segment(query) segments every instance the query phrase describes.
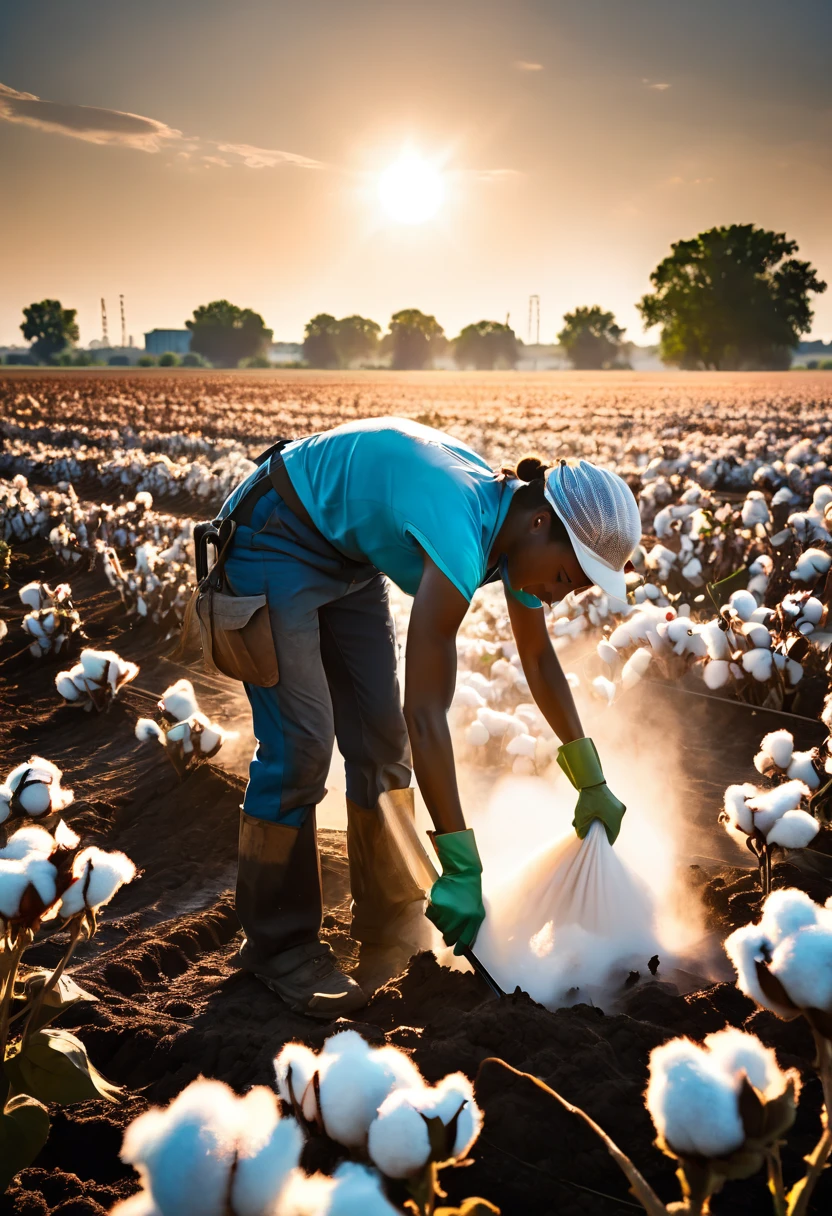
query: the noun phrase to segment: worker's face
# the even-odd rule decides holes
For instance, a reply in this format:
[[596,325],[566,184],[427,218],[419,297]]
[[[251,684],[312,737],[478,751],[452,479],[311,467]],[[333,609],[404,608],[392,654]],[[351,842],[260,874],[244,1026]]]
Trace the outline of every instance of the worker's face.
[[549,604],[557,603],[570,592],[587,588],[590,583],[580,566],[569,543],[550,540],[551,513],[545,509],[540,509],[530,516],[528,527],[514,543],[507,555],[509,580],[513,588],[530,594]]

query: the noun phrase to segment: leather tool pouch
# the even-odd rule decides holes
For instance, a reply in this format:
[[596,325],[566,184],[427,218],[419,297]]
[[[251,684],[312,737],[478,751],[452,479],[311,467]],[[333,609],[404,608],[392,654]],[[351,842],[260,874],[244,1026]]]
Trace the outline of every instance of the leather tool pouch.
[[[224,675],[260,687],[271,687],[278,683],[279,675],[277,659],[266,596],[235,596],[227,590],[223,571],[226,557],[237,526],[233,520],[226,518],[218,529],[212,524],[199,525],[195,530],[195,545],[199,583],[195,596],[195,611],[198,619],[204,659]],[[215,547],[216,561],[208,572],[208,545]]]

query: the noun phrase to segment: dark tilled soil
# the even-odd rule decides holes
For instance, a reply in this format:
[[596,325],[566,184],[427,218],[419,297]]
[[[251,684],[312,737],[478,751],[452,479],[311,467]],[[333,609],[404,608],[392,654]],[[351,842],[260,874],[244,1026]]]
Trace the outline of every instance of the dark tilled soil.
[[[165,1103],[199,1074],[223,1079],[239,1090],[273,1080],[272,1057],[290,1037],[319,1046],[334,1027],[296,1016],[233,962],[239,936],[232,896],[241,778],[208,764],[179,783],[161,750],[137,745],[131,729],[137,715],[150,713],[164,686],[180,673],[148,631],[127,630],[115,597],[94,572],[72,578],[87,635],[142,664],[139,678],[109,715],[98,717],[60,708],[52,683],[59,663],[31,661],[21,648],[15,587],[0,597],[0,613],[11,625],[0,651],[0,752],[4,770],[36,753],[59,763],[77,799],[65,817],[85,838],[127,851],[142,872],[105,910],[97,937],[79,950],[72,974],[98,1001],[80,1003],[64,1015],[64,1024],[80,1033],[97,1068],[126,1090],[122,1103],[98,1101],[53,1110],[53,1131],[36,1167],[24,1170],[0,1204],[0,1216],[94,1216],[137,1188],[135,1176],[118,1158],[123,1127],[150,1103]],[[782,1066],[798,1067],[806,1079],[798,1120],[783,1158],[790,1181],[819,1134],[820,1092],[811,1070],[812,1042],[802,1022],[784,1023],[757,1009],[730,984],[709,985],[685,994],[644,967],[639,980],[601,1009],[586,1004],[550,1013],[519,992],[495,1002],[472,974],[447,971],[426,953],[379,992],[353,1025],[373,1041],[393,1043],[410,1052],[430,1081],[457,1069],[474,1077],[482,1061],[494,1055],[540,1078],[588,1111],[636,1161],[664,1198],[678,1197],[672,1164],[652,1146],[652,1127],[642,1103],[649,1049],[676,1034],[703,1035],[730,1023],[752,1029],[777,1049]],[[620,1173],[590,1131],[525,1082],[488,1069],[477,1087],[486,1122],[471,1167],[444,1174],[451,1198],[480,1193],[511,1214],[604,1214],[636,1208]],[[705,740],[689,750],[689,795],[695,808],[697,865],[679,877],[699,887],[714,936],[757,916],[753,873],[720,863],[723,833],[713,829],[719,792],[730,780],[742,780],[762,731],[778,724],[770,716],[720,704],[708,719],[719,743],[720,771]],[[349,967],[357,956],[348,932],[348,877],[342,833],[320,832],[327,911],[324,931]],[[775,867],[775,885],[801,885],[819,900],[832,893],[826,857],[819,848],[800,869],[790,861]],[[763,1178],[728,1185],[713,1206],[716,1213],[759,1213],[769,1211]],[[16,553],[12,572],[17,584],[36,576],[57,582],[59,571],[38,545]],[[190,672],[207,711],[221,714],[230,685]],[[61,940],[46,940],[29,958],[46,966],[60,955]],[[813,1212],[829,1210],[832,1186],[828,1175],[817,1192]],[[790,721],[802,746],[816,739],[813,725]]]

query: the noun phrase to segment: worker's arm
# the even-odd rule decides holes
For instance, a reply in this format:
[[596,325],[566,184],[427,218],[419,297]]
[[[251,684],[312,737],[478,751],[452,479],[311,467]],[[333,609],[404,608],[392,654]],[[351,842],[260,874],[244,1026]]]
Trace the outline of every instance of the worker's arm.
[[507,593],[509,615],[521,664],[533,698],[556,735],[565,744],[583,737],[584,733],[570,687],[553,647],[546,625],[544,610],[540,608],[528,608]]
[[456,634],[468,607],[467,600],[425,553],[423,573],[412,610],[408,631],[404,712],[410,738],[415,775],[436,829],[434,843],[442,869],[429,894],[426,915],[458,953],[473,944],[486,912],[482,903],[481,865],[472,828],[467,830],[459,798],[452,744],[447,716],[456,684]]
[[579,794],[573,824],[578,837],[584,838],[592,821],[598,819],[603,823],[611,845],[616,841],[626,807],[607,786],[595,745],[584,733],[571,691],[549,637],[543,609],[526,607],[507,594],[509,614],[523,670],[536,703],[562,743],[558,753],[558,764]]
[[431,559],[424,553],[424,571],[411,613],[407,637],[404,713],[409,733],[416,779],[438,833],[464,831],[465,823],[458,792],[452,743],[447,715],[454,692],[456,677],[456,635],[469,604],[466,599]]

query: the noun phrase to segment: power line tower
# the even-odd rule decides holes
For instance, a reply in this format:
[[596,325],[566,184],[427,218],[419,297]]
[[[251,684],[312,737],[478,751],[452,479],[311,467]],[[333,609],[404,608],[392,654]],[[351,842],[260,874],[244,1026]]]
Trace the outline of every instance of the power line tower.
[[528,321],[528,343],[532,344],[532,334],[535,333],[535,344],[539,345],[540,341],[540,298],[538,294],[531,294],[529,298]]
[[103,347],[109,347],[109,342],[107,316],[105,299],[102,296],[101,301],[102,338]]
[[119,298],[120,304],[121,332],[121,344],[122,348],[126,348],[127,344],[127,340],[124,303],[124,295],[120,294]]

